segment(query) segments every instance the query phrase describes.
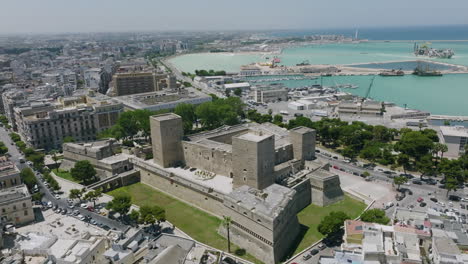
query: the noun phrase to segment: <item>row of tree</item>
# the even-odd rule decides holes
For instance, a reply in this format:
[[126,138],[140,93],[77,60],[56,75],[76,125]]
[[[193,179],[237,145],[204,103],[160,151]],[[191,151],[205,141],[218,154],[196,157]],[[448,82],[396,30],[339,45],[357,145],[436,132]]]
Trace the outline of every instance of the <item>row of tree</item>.
[[[197,106],[183,103],[176,106],[174,112],[182,117],[184,130],[186,134],[212,129],[216,128],[223,125],[234,125],[240,123],[240,119],[244,117],[243,104],[239,98],[233,97],[222,99],[214,97],[213,101],[204,103]],[[116,125],[100,134],[99,138],[107,138],[112,137],[117,139],[130,140],[141,138],[148,138],[150,134],[150,116],[165,113],[170,111],[159,111],[155,112],[147,110],[136,110],[122,113],[117,121]]]
[[141,206],[139,210],[132,210],[129,214],[129,210],[131,206],[131,196],[123,194],[114,197],[112,201],[106,204],[106,209],[113,211],[119,214],[122,219],[128,214],[128,216],[132,221],[143,224],[149,224],[153,225],[156,223],[164,222],[166,219],[166,214],[165,209],[156,205],[151,206],[147,205]]
[[[351,219],[347,214],[341,211],[333,211],[323,218],[319,224],[317,230],[328,239],[334,240],[338,240],[340,243],[343,234],[343,230],[344,222]],[[384,210],[380,209],[370,209],[361,214],[360,220],[365,222],[374,223],[385,225],[389,223],[390,219],[386,215]]]
[[31,148],[28,148],[26,144],[22,141],[20,136],[16,133],[10,133],[9,135],[12,140],[19,149],[22,153],[23,152],[27,160],[31,161],[36,169],[41,170],[44,166],[44,157],[45,157],[44,153],[38,152]]

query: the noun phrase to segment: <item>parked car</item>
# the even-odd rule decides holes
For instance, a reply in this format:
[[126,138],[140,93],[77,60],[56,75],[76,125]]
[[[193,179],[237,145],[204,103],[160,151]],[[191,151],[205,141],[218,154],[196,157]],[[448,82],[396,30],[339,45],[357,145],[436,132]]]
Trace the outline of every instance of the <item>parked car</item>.
[[307,260],[311,258],[312,256],[310,254],[306,254],[304,255],[303,256],[303,260]]
[[426,205],[426,203],[425,202],[421,202],[419,205],[421,206],[419,207],[425,207]]
[[456,195],[449,195],[449,200],[453,201],[457,201],[457,202],[461,200],[461,197]]
[[436,203],[438,202],[438,199],[434,198],[436,197],[431,197],[430,200]]
[[312,256],[313,256],[319,253],[319,250],[317,249],[312,249],[310,253]]
[[413,184],[422,185],[422,182],[419,180],[413,180],[412,182]]
[[417,202],[421,203],[422,202],[425,200],[421,197],[420,196],[417,200]]
[[85,216],[81,215],[78,215],[77,218],[82,221],[84,221],[86,219]]
[[318,249],[321,250],[322,250],[326,248],[326,245],[322,243],[321,242],[318,246]]

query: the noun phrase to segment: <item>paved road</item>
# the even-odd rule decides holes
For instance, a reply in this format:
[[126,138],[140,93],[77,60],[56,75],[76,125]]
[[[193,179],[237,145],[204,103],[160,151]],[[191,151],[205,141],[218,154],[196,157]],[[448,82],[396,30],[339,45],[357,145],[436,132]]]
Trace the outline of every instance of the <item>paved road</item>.
[[163,60],[163,63],[172,70],[172,72],[176,77],[178,80],[182,80],[183,82],[187,82],[191,83],[194,88],[196,88],[201,89],[204,93],[209,94],[211,93],[216,95],[221,98],[225,97],[226,96],[213,88],[201,86],[202,85],[198,85],[190,78],[182,75],[182,74],[176,67],[166,60]]
[[[2,126],[0,129],[0,141],[3,141],[9,150],[9,154],[11,155],[10,159],[16,163],[17,167],[21,170],[25,168],[30,167],[25,163],[20,163],[19,159],[24,157],[18,150],[16,146],[12,142],[9,136],[9,132]],[[98,222],[102,223],[112,228],[123,231],[127,230],[129,227],[119,222],[89,211],[83,208],[76,207],[72,210],[78,209],[82,215],[91,217]],[[61,208],[67,208],[69,211],[68,204],[66,199],[61,199],[57,200],[48,188],[43,184],[45,183],[40,180],[38,172],[36,172],[36,177],[38,181],[38,185],[40,189],[44,194],[43,201],[47,202],[50,201],[55,205]]]
[[[448,208],[449,200],[447,196],[447,191],[438,187],[439,184],[433,185],[429,185],[424,182],[420,185],[411,183],[411,179],[407,184],[401,186],[400,188],[403,189],[411,190],[413,194],[411,195],[407,194],[403,200],[399,201],[394,200],[394,203],[399,205],[401,207],[407,207],[412,205],[416,210],[425,210],[425,207],[421,207],[419,202],[416,201],[420,196],[427,203],[426,207],[443,208],[429,199],[434,196],[438,201],[446,204],[446,208]],[[343,169],[347,172],[352,174],[353,172],[361,174],[365,171],[369,172],[370,176],[377,182],[381,182],[383,181],[393,183],[393,179],[389,178],[387,174],[362,168],[353,164],[344,162],[340,156],[319,148],[320,152],[316,155],[318,159],[328,162],[333,166]],[[449,193],[462,197],[467,197],[468,191],[464,188]],[[468,215],[468,210],[462,209],[460,208],[460,204],[465,202],[453,202],[455,208]],[[393,214],[395,206],[386,211],[389,216]],[[322,154],[329,153],[332,157],[329,157]],[[339,157],[335,160],[333,157]],[[375,206],[382,207],[381,205],[377,205]]]

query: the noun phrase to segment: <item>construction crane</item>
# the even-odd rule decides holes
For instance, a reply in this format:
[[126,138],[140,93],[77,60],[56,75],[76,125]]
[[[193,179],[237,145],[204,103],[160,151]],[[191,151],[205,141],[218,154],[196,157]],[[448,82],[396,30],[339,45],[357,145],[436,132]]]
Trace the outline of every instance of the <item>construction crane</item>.
[[376,76],[374,75],[372,79],[371,78],[371,82],[366,92],[365,96],[362,101],[366,100],[369,96]]

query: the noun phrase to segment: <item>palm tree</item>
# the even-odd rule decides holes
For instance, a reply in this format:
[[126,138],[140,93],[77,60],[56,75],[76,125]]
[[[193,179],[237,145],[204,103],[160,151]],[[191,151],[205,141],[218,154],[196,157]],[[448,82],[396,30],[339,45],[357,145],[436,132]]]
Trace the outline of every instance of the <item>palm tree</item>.
[[441,144],[440,148],[441,156],[441,160],[444,156],[444,153],[447,152],[448,152],[448,146],[444,144]]
[[227,232],[228,248],[228,253],[230,253],[230,229],[231,221],[232,223],[231,217],[227,216],[223,216],[223,221],[222,223],[224,227],[226,227]]
[[58,172],[58,162],[56,162],[60,159],[57,157],[57,152],[58,151],[54,150],[52,152],[52,159],[53,159],[55,163],[55,167],[57,170]]

